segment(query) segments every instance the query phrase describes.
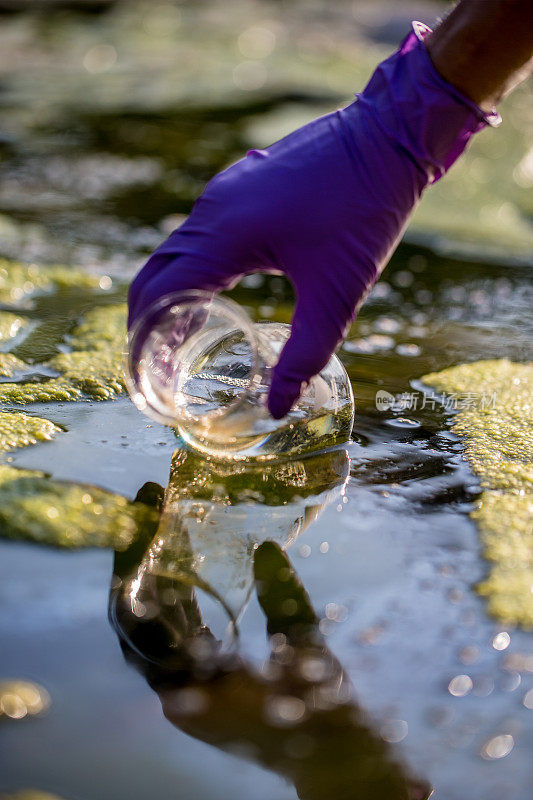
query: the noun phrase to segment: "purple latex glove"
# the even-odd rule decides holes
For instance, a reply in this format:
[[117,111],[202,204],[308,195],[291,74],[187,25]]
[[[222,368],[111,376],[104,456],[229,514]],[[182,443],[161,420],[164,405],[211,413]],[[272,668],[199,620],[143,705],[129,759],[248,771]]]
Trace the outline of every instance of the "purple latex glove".
[[194,288],[216,291],[231,287],[246,273],[261,270],[282,272],[292,281],[297,298],[291,333],[274,372],[267,405],[274,418],[284,417],[300,394],[303,384],[324,367],[344,336],[356,312],[392,254],[425,187],[440,178],[463,151],[473,133],[500,120],[496,114],[486,114],[438,75],[422,40],[430,29],[416,22],[398,52],[379,65],[363,93],[348,107],[317,119],[265,150],[255,151],[214,178],[196,203],[188,220],[161,245],[133,281],[130,291],[130,325],[157,299],[171,292]]

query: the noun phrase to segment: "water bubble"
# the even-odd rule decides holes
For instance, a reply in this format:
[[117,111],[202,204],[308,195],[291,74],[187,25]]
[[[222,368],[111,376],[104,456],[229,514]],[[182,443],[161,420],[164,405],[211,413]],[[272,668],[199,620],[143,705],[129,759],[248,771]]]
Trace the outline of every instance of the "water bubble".
[[317,657],[309,656],[302,661],[299,667],[302,677],[307,681],[314,683],[316,683],[324,680],[328,673],[328,665],[326,661],[323,657]]
[[247,275],[242,278],[240,285],[246,288],[256,289],[261,287],[265,280],[265,276],[261,274],[257,273],[252,273],[254,274]]
[[480,697],[488,697],[494,690],[494,680],[489,676],[477,677],[474,685],[473,694]]
[[420,347],[413,343],[406,343],[397,345],[396,349],[396,353],[403,356],[411,357],[415,357],[420,355],[422,351]]
[[479,659],[480,651],[478,647],[474,645],[468,645],[461,650],[459,654],[459,658],[462,663],[469,665],[475,663]]
[[529,710],[533,710],[533,689],[530,689],[525,695],[522,702],[523,702],[523,706]]
[[521,677],[519,673],[515,672],[510,672],[512,673],[505,674],[500,678],[499,685],[500,689],[505,692],[513,692],[520,686],[521,682]]
[[254,91],[264,86],[268,77],[268,72],[264,64],[258,61],[244,61],[237,65],[233,71],[233,79],[236,87],[246,91]]
[[50,705],[50,697],[47,691],[42,687],[36,684],[26,681],[5,681],[0,683],[0,719],[4,715],[12,719],[22,719],[27,716],[31,716],[39,714],[47,710]]
[[265,715],[268,721],[272,724],[280,727],[289,726],[299,723],[304,717],[306,710],[305,702],[299,698],[288,696],[275,696],[268,698],[265,704]]
[[450,682],[448,686],[448,690],[454,697],[462,697],[468,694],[473,689],[473,682],[469,675],[456,675]]
[[370,295],[371,299],[383,299],[388,298],[392,291],[391,286],[387,282],[383,281],[379,281],[374,287]]
[[408,725],[406,721],[398,719],[392,719],[387,721],[380,727],[380,735],[383,740],[389,743],[398,743],[405,739],[408,733]]
[[387,420],[386,419],[386,424],[392,427],[405,428],[407,429],[412,428],[417,428],[421,427],[421,423],[419,421],[408,418],[402,417],[397,417]]
[[376,352],[388,350],[394,347],[395,342],[393,338],[389,336],[380,334],[373,334],[363,338],[348,341],[344,343],[343,348],[346,352],[365,354],[371,354]]
[[393,282],[400,288],[406,288],[412,285],[414,279],[414,275],[410,272],[406,270],[402,270],[394,274],[392,278]]
[[419,273],[424,271],[426,268],[428,263],[428,259],[424,255],[418,254],[419,255],[414,255],[409,258],[408,263],[409,268],[415,272]]
[[481,751],[481,756],[488,760],[496,760],[507,756],[512,750],[514,746],[514,738],[509,734],[503,734],[492,738],[485,743]]
[[237,42],[238,48],[243,57],[250,59],[262,59],[268,57],[273,51],[276,45],[276,35],[271,29],[261,26],[252,26],[239,35]]
[[0,699],[0,713],[3,714],[12,719],[21,719],[25,717],[28,712],[25,704],[18,694],[11,693],[5,691]]
[[188,688],[174,693],[172,699],[172,710],[180,714],[187,716],[194,716],[202,713],[208,708],[209,702],[206,693],[198,689]]
[[298,605],[296,601],[292,598],[288,598],[283,600],[281,604],[281,612],[286,616],[293,616],[297,614],[298,610]]
[[509,634],[505,631],[499,633],[493,638],[492,645],[494,649],[498,651],[502,651],[506,649],[509,645],[511,640]]
[[110,69],[117,62],[117,53],[114,47],[108,44],[100,44],[93,47],[88,50],[83,59],[83,65],[89,74],[100,74]]
[[303,545],[299,548],[298,553],[301,558],[308,558],[311,554],[311,547],[308,545]]
[[329,552],[330,546],[328,542],[324,541],[320,544],[319,549],[320,553],[325,554]]
[[399,321],[387,316],[379,316],[374,322],[374,329],[381,333],[395,333],[399,331],[401,327],[401,323]]
[[520,672],[526,672],[533,673],[533,654],[528,654],[514,653],[506,656],[504,663],[504,669]]
[[273,653],[278,653],[282,651],[287,645],[287,639],[284,633],[274,633],[270,638],[270,646]]
[[261,318],[269,319],[273,317],[276,311],[275,307],[271,305],[261,305],[258,310]]

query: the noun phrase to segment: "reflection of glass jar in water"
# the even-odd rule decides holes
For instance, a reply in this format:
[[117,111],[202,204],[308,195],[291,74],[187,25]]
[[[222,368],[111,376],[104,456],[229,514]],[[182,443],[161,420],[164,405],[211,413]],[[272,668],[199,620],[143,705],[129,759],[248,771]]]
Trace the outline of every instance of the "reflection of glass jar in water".
[[270,463],[238,465],[207,459],[184,448],[175,452],[157,534],[146,551],[130,584],[124,587],[129,596],[128,604],[141,619],[160,616],[177,637],[177,645],[205,628],[227,647],[234,644],[239,619],[246,607],[254,582],[253,562],[255,548],[264,541],[274,541],[287,550],[325,508],[342,494],[349,474],[349,459],[346,449],[336,449],[298,459]]
[[290,326],[279,323],[253,323],[242,309],[232,301],[200,291],[189,291],[167,296],[151,307],[138,322],[130,334],[127,368],[127,384],[133,401],[140,410],[157,421],[177,428],[185,441],[200,452],[224,458],[270,458],[322,449],[349,440],[353,422],[353,396],[349,378],[339,359],[334,355],[320,374],[312,379],[289,414],[281,420],[274,420],[267,411],[266,402],[273,368],[290,333]]

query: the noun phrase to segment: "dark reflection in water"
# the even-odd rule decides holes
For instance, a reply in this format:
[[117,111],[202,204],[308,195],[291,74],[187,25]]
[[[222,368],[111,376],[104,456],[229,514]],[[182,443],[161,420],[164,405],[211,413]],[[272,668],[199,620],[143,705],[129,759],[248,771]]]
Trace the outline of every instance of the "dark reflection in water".
[[[343,493],[349,470],[348,452],[338,450],[294,461],[258,467],[214,463],[182,450],[174,456],[169,484],[165,492],[155,484],[146,484],[137,498],[163,507],[157,535],[138,540],[126,553],[116,553],[108,613],[126,660],[140,671],[160,698],[164,715],[177,727],[193,737],[261,764],[292,782],[301,800],[351,799],[423,800],[431,795],[429,784],[415,778],[389,751],[389,746],[373,729],[372,721],[356,700],[348,675],[327,645],[311,601],[284,551],[331,501]],[[238,620],[253,590],[264,614],[270,654],[261,664],[243,655],[238,646]]]

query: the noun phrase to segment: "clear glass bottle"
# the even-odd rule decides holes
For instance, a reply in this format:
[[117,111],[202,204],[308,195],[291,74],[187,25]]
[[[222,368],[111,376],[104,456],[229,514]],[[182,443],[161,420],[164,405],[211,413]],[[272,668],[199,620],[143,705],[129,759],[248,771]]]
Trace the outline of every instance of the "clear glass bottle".
[[279,323],[253,323],[241,307],[231,300],[202,291],[189,291],[168,295],[149,308],[130,333],[126,372],[127,386],[134,403],[144,413],[158,421],[176,428],[186,443],[204,454],[226,459],[275,458],[323,449],[348,440],[352,429],[354,408],[350,380],[340,360],[334,355],[318,376],[312,379],[290,413],[280,420],[271,418],[266,405],[272,370],[290,333],[290,326]]

